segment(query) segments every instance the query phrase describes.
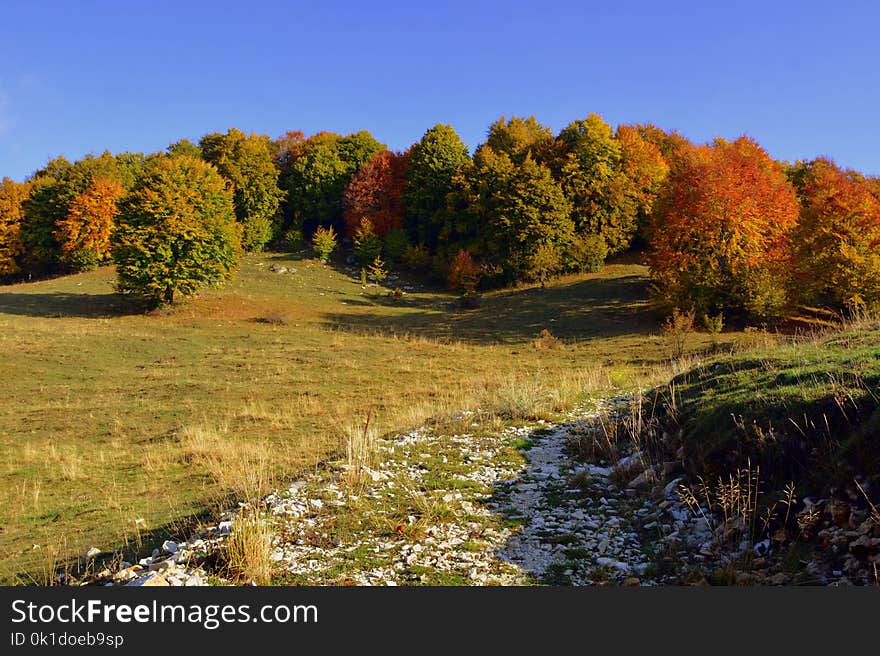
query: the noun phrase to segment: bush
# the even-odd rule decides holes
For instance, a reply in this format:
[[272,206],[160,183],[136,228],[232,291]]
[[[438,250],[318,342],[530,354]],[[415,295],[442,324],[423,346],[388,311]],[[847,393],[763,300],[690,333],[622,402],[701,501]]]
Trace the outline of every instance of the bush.
[[454,289],[463,295],[472,294],[475,292],[481,276],[481,271],[479,266],[474,262],[469,253],[465,250],[460,250],[449,267],[448,278],[448,285],[450,289]]
[[302,230],[292,227],[289,228],[283,233],[282,238],[283,247],[290,251],[295,251],[301,249],[303,244],[304,238]]
[[380,255],[377,255],[373,262],[369,267],[368,272],[370,277],[380,286],[387,279],[388,273],[386,269],[385,264],[382,260]]
[[312,237],[312,246],[316,254],[322,261],[326,262],[337,247],[337,239],[336,234],[332,226],[325,228],[319,225]]
[[403,266],[407,269],[419,273],[425,273],[429,271],[432,265],[432,257],[427,248],[423,244],[408,245],[404,251],[401,258]]
[[555,244],[545,243],[539,245],[535,250],[532,255],[529,262],[529,277],[540,282],[543,288],[547,281],[559,272],[562,266],[562,259],[560,250]]
[[370,266],[377,257],[381,254],[382,248],[382,242],[375,232],[372,223],[369,219],[363,218],[353,237],[354,245],[354,255],[360,266],[365,267]]
[[223,179],[213,167],[201,160],[186,156],[164,157],[152,158],[131,193],[121,205],[118,224],[113,239],[113,258],[117,265],[118,282],[117,287],[120,292],[144,297],[154,302],[173,302],[177,294],[192,295],[203,285],[218,285],[230,278],[238,263],[241,229],[235,218],[232,196]]
[[600,235],[589,233],[581,233],[575,235],[567,244],[563,256],[563,265],[566,270],[581,273],[594,273],[599,271],[604,264],[608,251],[604,240]]
[[670,348],[672,358],[679,358],[684,355],[689,337],[694,331],[694,324],[695,314],[694,310],[682,311],[678,308],[674,308],[672,314],[664,322],[662,329],[662,334],[666,340]]

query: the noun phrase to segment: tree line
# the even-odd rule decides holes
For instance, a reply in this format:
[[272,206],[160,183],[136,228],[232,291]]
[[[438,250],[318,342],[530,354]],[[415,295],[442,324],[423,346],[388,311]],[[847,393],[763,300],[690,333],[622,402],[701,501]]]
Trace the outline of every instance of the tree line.
[[329,257],[341,236],[364,268],[384,262],[443,280],[463,292],[520,282],[542,282],[562,273],[597,271],[608,257],[633,250],[645,251],[660,301],[706,314],[732,313],[765,320],[782,316],[795,304],[858,307],[880,303],[880,179],[841,168],[827,158],[792,163],[775,161],[750,137],[694,145],[681,135],[649,124],[612,127],[595,113],[567,125],[557,134],[531,117],[499,118],[472,154],[450,125],[437,124],[403,153],[393,152],[366,131],[350,134],[289,132],[278,139],[233,129],[171,144],[164,152],[90,155],[76,162],[58,156],[21,183],[5,177],[0,185],[0,277],[10,281],[117,264],[120,291],[163,303],[194,293],[204,284],[222,284],[235,271],[241,252],[299,249],[311,242],[322,257]]

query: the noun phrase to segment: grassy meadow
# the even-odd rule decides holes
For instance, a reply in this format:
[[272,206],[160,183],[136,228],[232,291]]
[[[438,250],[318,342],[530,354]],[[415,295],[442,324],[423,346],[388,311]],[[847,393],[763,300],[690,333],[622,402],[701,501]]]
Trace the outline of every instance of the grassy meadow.
[[[272,476],[289,477],[338,455],[346,421],[370,412],[381,431],[389,431],[471,407],[564,405],[592,386],[631,385],[662,370],[669,353],[646,297],[646,268],[637,264],[610,264],[599,274],[562,279],[550,286],[505,290],[488,294],[477,309],[459,309],[453,294],[398,281],[412,290],[397,298],[363,286],[353,273],[295,256],[263,254],[247,257],[233,282],[168,311],[133,313],[113,291],[113,269],[0,288],[0,444],[3,484],[0,488],[0,557],[3,581],[31,580],[29,573],[95,546],[108,552],[148,543],[181,527],[181,523],[236,496],[255,494],[270,486]],[[271,264],[297,268],[295,273],[273,273]],[[554,337],[535,341],[544,328]]]

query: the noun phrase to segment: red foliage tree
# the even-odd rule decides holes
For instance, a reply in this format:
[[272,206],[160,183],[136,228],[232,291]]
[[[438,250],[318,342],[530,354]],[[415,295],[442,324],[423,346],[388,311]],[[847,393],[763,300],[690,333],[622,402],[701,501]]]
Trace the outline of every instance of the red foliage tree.
[[344,217],[347,233],[352,238],[364,218],[369,220],[377,236],[382,237],[402,226],[404,215],[403,195],[406,184],[405,166],[406,160],[405,156],[384,149],[376,155],[353,176],[346,189],[343,198]]
[[454,289],[463,294],[473,294],[480,280],[482,270],[472,258],[467,250],[461,249],[451,263],[449,269],[447,282],[450,289]]
[[669,302],[680,307],[693,307],[701,311],[723,307],[740,310],[759,317],[772,317],[785,307],[791,232],[797,222],[799,207],[795,192],[781,168],[757,143],[745,136],[734,141],[716,140],[712,146],[697,147],[682,156],[669,175],[665,192],[654,215],[649,235],[651,248],[650,261],[652,272],[663,294]]

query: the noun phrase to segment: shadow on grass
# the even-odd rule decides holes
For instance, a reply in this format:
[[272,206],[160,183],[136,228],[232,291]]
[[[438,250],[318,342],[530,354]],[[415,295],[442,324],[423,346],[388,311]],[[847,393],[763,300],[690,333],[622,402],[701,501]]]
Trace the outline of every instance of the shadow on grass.
[[0,293],[0,314],[5,314],[49,318],[71,317],[76,318],[107,318],[131,314],[141,314],[149,308],[145,305],[117,293],[91,294],[85,293],[79,294],[63,292],[39,293]]
[[478,343],[515,343],[533,339],[544,329],[548,329],[554,336],[575,341],[629,335],[651,335],[657,332],[657,317],[650,311],[646,278],[636,274],[622,274],[595,276],[545,288],[512,289],[485,295],[477,308],[462,308],[454,297],[430,297],[411,295],[397,298],[387,295],[371,298],[374,305],[401,308],[400,313],[359,315],[336,313],[325,315],[325,320],[336,329],[366,334],[387,333],[410,333],[434,339],[450,339]]

